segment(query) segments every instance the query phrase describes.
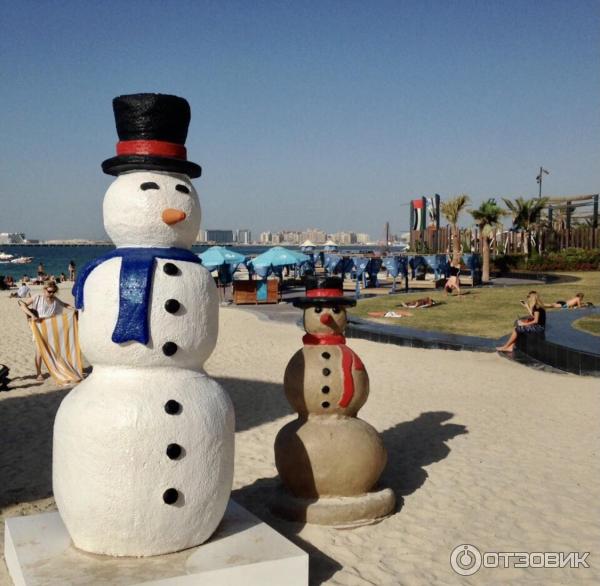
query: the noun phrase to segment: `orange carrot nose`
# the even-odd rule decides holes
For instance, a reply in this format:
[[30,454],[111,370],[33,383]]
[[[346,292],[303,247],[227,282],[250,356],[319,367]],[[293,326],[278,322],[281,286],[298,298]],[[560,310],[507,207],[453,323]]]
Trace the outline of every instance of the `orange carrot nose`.
[[320,320],[322,324],[327,325],[329,325],[334,321],[331,314],[327,313],[320,315]]
[[186,213],[178,209],[168,208],[162,211],[162,219],[166,224],[171,225],[178,223],[186,218]]

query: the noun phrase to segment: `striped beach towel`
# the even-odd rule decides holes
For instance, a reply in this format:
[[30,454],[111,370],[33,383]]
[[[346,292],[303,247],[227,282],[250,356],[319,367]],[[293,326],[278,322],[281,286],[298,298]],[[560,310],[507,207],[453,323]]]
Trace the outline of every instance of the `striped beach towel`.
[[79,344],[77,318],[76,312],[66,311],[52,317],[36,322],[30,319],[30,324],[38,352],[52,377],[58,384],[65,384],[81,381],[83,377],[81,355]]

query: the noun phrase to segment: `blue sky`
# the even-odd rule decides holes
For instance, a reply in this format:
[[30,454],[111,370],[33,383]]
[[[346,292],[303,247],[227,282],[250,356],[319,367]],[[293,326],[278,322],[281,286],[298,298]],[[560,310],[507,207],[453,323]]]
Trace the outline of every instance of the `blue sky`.
[[187,144],[189,158],[203,166],[203,176],[195,181],[204,210],[203,228],[300,229],[313,225],[331,231],[350,229],[381,237],[386,219],[394,232],[407,229],[409,199],[438,192],[445,198],[465,191],[477,203],[488,197],[536,196],[535,177],[540,164],[551,171],[544,181],[544,191],[556,195],[595,193],[600,190],[600,7],[599,1],[377,1],[261,2],[199,1],[9,2],[0,2],[0,75],[2,123],[0,146],[0,231],[22,231],[37,238],[104,237],[100,204],[111,178],[101,173],[100,162],[114,155],[116,137],[111,101],[115,95],[147,91],[178,94],[191,102],[192,118]]

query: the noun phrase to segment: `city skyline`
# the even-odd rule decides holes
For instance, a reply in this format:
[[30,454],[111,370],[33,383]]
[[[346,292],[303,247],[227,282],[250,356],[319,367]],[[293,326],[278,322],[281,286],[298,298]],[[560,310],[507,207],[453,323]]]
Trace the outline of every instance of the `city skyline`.
[[489,197],[537,197],[537,177],[542,167],[544,195],[596,194],[600,189],[600,109],[596,108],[600,85],[600,4],[591,0],[572,3],[558,0],[494,3],[385,1],[370,6],[358,1],[248,4],[233,0],[160,3],[107,1],[97,5],[69,0],[59,4],[25,1],[6,5],[0,24],[0,73],[3,84],[3,139],[0,143],[0,231],[23,232],[38,238],[106,238],[102,223],[102,198],[112,179],[101,172],[100,163],[115,154],[116,133],[111,102],[116,95],[146,91],[178,94],[189,101],[193,115],[186,145],[189,159],[203,166],[203,175],[194,181],[203,209],[202,228],[244,226],[256,234],[266,230],[291,230],[301,226],[319,226],[333,233],[345,230],[370,233],[372,240],[382,239],[385,221],[393,234],[409,229],[409,201],[422,196],[469,194],[474,207]]

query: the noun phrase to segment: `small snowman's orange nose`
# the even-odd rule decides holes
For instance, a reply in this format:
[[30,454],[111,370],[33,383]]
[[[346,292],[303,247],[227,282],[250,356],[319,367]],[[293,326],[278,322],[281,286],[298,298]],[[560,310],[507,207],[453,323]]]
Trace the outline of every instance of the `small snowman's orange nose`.
[[178,209],[168,208],[163,211],[161,215],[162,219],[166,224],[171,225],[178,223],[186,218],[186,213]]
[[332,315],[329,313],[325,313],[320,316],[320,320],[322,324],[327,325],[329,325],[334,321]]

